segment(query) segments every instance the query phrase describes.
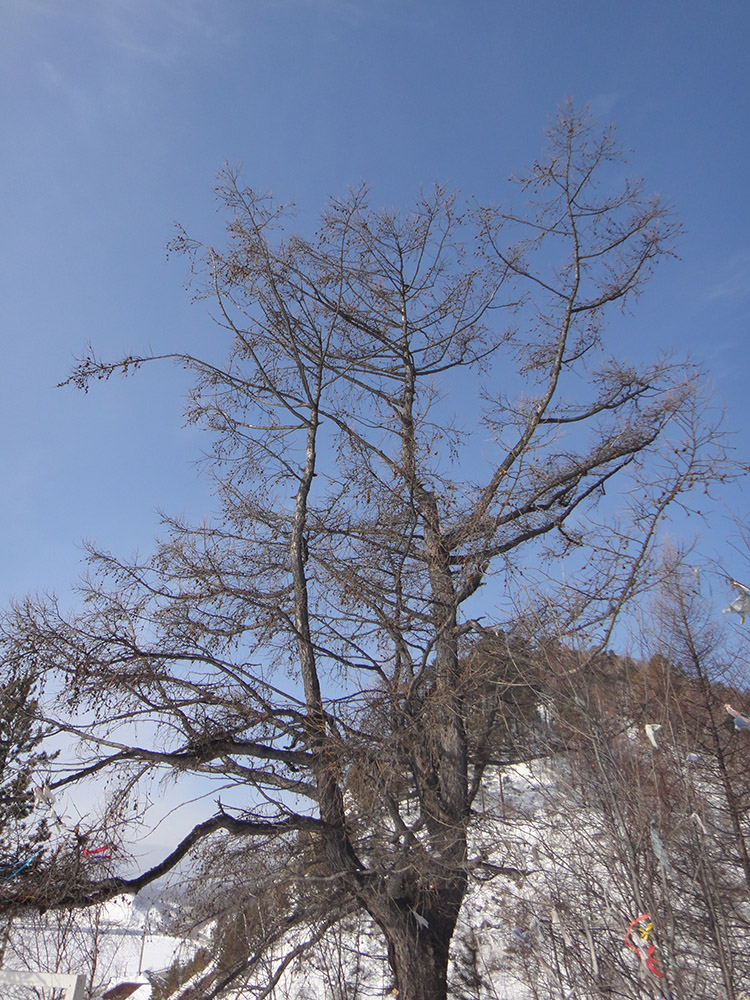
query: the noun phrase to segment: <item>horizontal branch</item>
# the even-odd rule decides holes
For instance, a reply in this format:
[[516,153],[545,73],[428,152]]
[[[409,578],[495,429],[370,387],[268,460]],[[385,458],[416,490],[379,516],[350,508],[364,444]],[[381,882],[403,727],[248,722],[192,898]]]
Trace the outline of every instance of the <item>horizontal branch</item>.
[[[44,909],[88,906],[103,902],[117,895],[136,893],[176,868],[197,845],[216,832],[224,830],[237,837],[262,836],[276,837],[298,830],[320,830],[326,825],[311,817],[294,815],[275,822],[239,819],[222,812],[194,826],[173,851],[153,867],[133,878],[109,877],[104,879],[65,886],[62,892],[56,893],[54,882],[47,881],[37,894],[33,890],[33,886],[21,880],[16,893],[0,896],[0,913],[33,907]],[[42,876],[48,873],[41,869]]]
[[[79,781],[113,765],[127,761],[138,761],[169,765],[179,769],[191,765],[198,765],[229,754],[236,754],[264,760],[275,761],[289,765],[302,767],[309,766],[311,761],[310,755],[304,751],[282,750],[251,741],[217,739],[195,745],[190,750],[184,749],[172,752],[156,751],[138,747],[121,750],[71,774],[50,783],[50,788],[57,788]],[[77,732],[73,727],[61,727],[67,732]]]

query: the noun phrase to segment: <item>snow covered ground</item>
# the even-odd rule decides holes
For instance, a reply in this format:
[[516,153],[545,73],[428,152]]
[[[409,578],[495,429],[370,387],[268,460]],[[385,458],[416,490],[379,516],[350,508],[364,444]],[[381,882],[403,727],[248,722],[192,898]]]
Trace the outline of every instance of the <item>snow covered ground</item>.
[[[624,943],[628,925],[645,908],[656,914],[657,959],[684,985],[675,997],[719,996],[721,985],[692,857],[677,853],[694,841],[702,846],[697,863],[707,865],[725,838],[732,848],[731,831],[712,804],[712,783],[706,778],[704,789],[691,770],[692,797],[684,806],[674,801],[675,818],[671,830],[664,816],[654,813],[627,816],[628,797],[619,798],[614,813],[604,811],[590,784],[584,789],[574,760],[560,759],[508,767],[489,776],[482,793],[482,814],[472,834],[471,855],[478,861],[454,939],[449,994],[453,1000],[565,1000],[617,995],[626,1000],[660,996],[661,985]],[[14,922],[3,963],[6,968],[67,972],[94,971],[92,979],[99,994],[123,981],[143,981],[132,1000],[147,1000],[151,993],[144,974],[165,971],[175,960],[188,961],[211,937],[179,938],[164,932],[171,908],[157,893],[143,899],[119,898],[100,908]],[[271,1000],[374,1000],[394,993],[383,938],[365,915],[349,917],[312,947],[303,949],[303,933],[292,932],[252,971],[252,989]],[[750,914],[740,879],[735,879],[725,860],[709,876],[730,879],[715,899],[728,907],[722,941],[736,967],[737,997],[750,996],[750,970],[741,956],[750,953]],[[672,869],[668,872],[655,855],[647,821],[658,815]],[[205,967],[179,989],[174,997],[193,1000],[202,995],[200,979]],[[27,994],[2,993],[2,1000],[30,1000]],[[208,960],[208,972],[219,960],[218,953]],[[700,827],[690,819],[703,809]],[[246,990],[236,996],[257,995]]]
[[[42,917],[17,918],[12,924],[2,966],[6,969],[86,974],[89,985],[98,996],[122,982],[143,982],[143,987],[131,995],[132,1000],[146,1000],[152,993],[145,974],[167,970],[176,960],[189,960],[200,941],[175,937],[161,931],[162,916],[158,908],[124,896],[115,898],[102,906],[80,911],[72,915],[50,913]],[[31,996],[28,989],[5,987],[1,1000],[25,999]]]
[[[145,974],[165,971],[177,960],[188,961],[202,944],[208,943],[208,935],[179,938],[163,932],[169,909],[156,897],[141,899],[122,896],[103,905],[70,915],[49,913],[43,918],[18,918],[13,924],[2,967],[8,969],[87,973],[96,997],[122,982],[143,982],[142,987],[131,995],[131,1000],[148,1000],[152,993]],[[346,997],[383,997],[391,994],[392,985],[383,938],[367,917],[349,919],[315,948],[289,963],[269,997],[273,1000],[336,1000]],[[500,782],[486,794],[485,806],[495,817],[480,836],[488,840],[484,852],[499,862],[525,867],[535,848],[535,816],[548,806],[538,778],[527,766],[515,767],[505,774],[500,797]],[[477,951],[473,959],[482,975],[491,982],[497,997],[509,1000],[528,996],[514,971],[514,957],[524,950],[524,939],[498,918],[498,905],[504,905],[507,885],[499,895],[495,883],[478,884],[467,900],[463,922]],[[300,942],[292,935],[270,955],[262,973],[269,979]],[[509,850],[501,819],[505,812],[513,815],[517,846]],[[3,1000],[29,1000],[30,993],[20,991],[1,995]]]

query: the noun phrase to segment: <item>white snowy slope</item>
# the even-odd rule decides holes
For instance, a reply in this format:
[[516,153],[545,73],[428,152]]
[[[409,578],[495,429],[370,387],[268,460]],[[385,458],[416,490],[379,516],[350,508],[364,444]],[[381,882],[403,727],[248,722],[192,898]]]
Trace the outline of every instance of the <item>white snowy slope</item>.
[[[735,857],[734,834],[725,815],[709,761],[689,761],[663,739],[658,750],[641,734],[623,736],[616,762],[625,782],[619,787],[611,783],[620,771],[583,778],[575,755],[495,770],[487,776],[478,809],[483,815],[472,833],[471,856],[483,861],[475,870],[453,943],[450,983],[450,1000],[534,1000],[538,997],[585,1000],[615,995],[624,1000],[723,996],[720,963],[731,969],[738,997],[750,996],[750,970],[744,957],[750,953],[750,895]],[[209,930],[189,941],[163,932],[165,903],[154,893],[134,901],[127,896],[73,915],[53,915],[13,923],[4,962],[5,968],[87,972],[99,995],[118,983],[143,981],[132,1000],[146,1000],[151,995],[145,973],[159,973],[178,960],[183,964],[211,940]],[[236,1000],[262,994],[270,1000],[363,1000],[394,995],[382,937],[365,916],[346,919],[313,947],[302,950],[302,933],[290,933],[253,973],[249,987],[235,991]],[[221,960],[218,954],[173,993],[174,1000],[199,1000],[202,977]],[[651,800],[647,793],[658,766],[674,783],[672,800]],[[714,933],[706,920],[703,896],[713,890]],[[632,921],[651,913],[631,930],[630,946],[626,941]],[[639,796],[632,794],[631,778],[641,783]],[[678,799],[678,788],[688,789],[690,794]],[[674,981],[660,979],[662,967]]]
[[[732,843],[730,826],[720,808],[709,770],[704,783],[691,771],[691,800],[674,802],[672,837],[658,850],[673,851],[668,869],[654,850],[646,798],[646,817],[635,815],[641,801],[624,785],[605,809],[591,785],[583,785],[574,757],[509,767],[485,783],[482,807],[487,817],[473,834],[472,853],[488,862],[484,872],[477,868],[453,942],[449,992],[450,1000],[520,1000],[619,997],[625,1000],[726,996],[721,977],[721,962],[732,972],[738,998],[750,996],[750,896],[736,864],[730,869],[718,853]],[[352,918],[289,964],[270,993],[264,993],[274,972],[301,943],[301,936],[290,935],[251,980],[250,987],[236,991],[237,1000],[260,994],[272,1000],[321,1000],[328,997],[361,1000],[394,995],[382,937],[367,918]],[[695,885],[699,877],[689,845],[698,844],[697,865],[717,861],[720,867],[708,872],[704,891],[716,890],[711,906],[727,904],[712,930]],[[665,752],[665,769],[677,769],[685,762]],[[605,797],[611,788],[605,779],[599,789]],[[640,765],[651,766],[648,756],[639,757]],[[705,818],[695,822],[697,804]],[[646,905],[654,911],[641,921]],[[187,990],[179,1000],[195,999]]]

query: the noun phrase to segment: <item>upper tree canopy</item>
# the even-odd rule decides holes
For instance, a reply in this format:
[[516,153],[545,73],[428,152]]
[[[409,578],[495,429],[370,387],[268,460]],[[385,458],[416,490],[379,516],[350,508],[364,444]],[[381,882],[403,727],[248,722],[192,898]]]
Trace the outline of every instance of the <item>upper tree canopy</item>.
[[[53,601],[26,600],[8,615],[4,629],[6,652],[63,679],[57,715],[92,753],[87,766],[72,765],[57,784],[121,770],[128,788],[165,769],[218,782],[222,799],[159,866],[132,879],[83,877],[44,885],[47,904],[96,899],[152,881],[222,829],[234,836],[226,855],[299,830],[310,840],[309,868],[342,904],[327,913],[331,921],[352,905],[366,909],[383,931],[401,998],[444,997],[448,947],[472,867],[466,836],[484,768],[494,758],[498,701],[484,698],[492,679],[468,654],[491,620],[512,635],[553,629],[560,638],[579,630],[603,645],[624,602],[644,586],[659,523],[671,505],[729,471],[714,429],[703,418],[700,381],[693,367],[661,358],[640,367],[604,335],[607,312],[630,303],[672,245],[677,229],[667,205],[620,177],[620,158],[613,136],[567,108],[550,129],[548,153],[519,179],[523,208],[469,207],[438,185],[406,212],[374,211],[363,188],[329,203],[313,239],[288,232],[293,212],[225,175],[221,192],[230,216],[226,247],[207,246],[180,232],[173,247],[189,256],[199,291],[210,300],[224,359],[212,342],[203,359],[176,351],[168,356],[193,373],[187,418],[212,432],[213,452],[207,461],[219,504],[217,517],[197,527],[173,518],[153,557],[129,563],[94,549],[80,612],[66,618]],[[80,386],[158,359],[134,356],[108,363],[91,352],[68,380]],[[575,586],[535,599],[528,581],[566,555],[575,565]],[[490,573],[505,596],[481,618],[463,608]],[[64,719],[75,705],[89,711],[85,730]],[[135,740],[133,725],[143,721],[149,738]]]

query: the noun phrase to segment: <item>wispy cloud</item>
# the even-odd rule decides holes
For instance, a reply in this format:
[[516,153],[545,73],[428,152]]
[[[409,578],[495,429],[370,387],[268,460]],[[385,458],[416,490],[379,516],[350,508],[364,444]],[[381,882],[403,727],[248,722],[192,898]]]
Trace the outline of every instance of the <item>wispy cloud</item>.
[[750,295],[750,248],[736,254],[727,261],[722,270],[722,274],[707,287],[705,297],[708,301],[723,299],[739,299]]
[[607,93],[601,93],[596,95],[590,99],[589,104],[591,110],[596,117],[608,118],[613,110],[620,100],[621,96],[619,92],[611,92]]
[[3,0],[7,25],[6,37],[16,35],[33,39],[38,35],[40,23],[56,24],[75,35],[83,46],[94,44],[100,53],[109,53],[168,66],[189,54],[199,58],[211,57],[218,46],[230,44],[236,36],[236,31],[231,31],[230,12],[210,0],[140,0],[78,0],[74,3],[65,3],[58,0]]
[[18,80],[19,52],[23,52],[23,73],[34,72],[47,94],[65,108],[79,128],[95,128],[105,116],[139,114],[147,102],[145,95],[176,67],[182,68],[217,60],[217,53],[239,43],[227,10],[209,0],[94,0],[76,0],[75,4],[53,0],[0,0],[0,5],[6,3],[5,38],[0,30],[0,68],[5,62],[14,84]]
[[107,3],[98,7],[101,30],[110,44],[121,52],[133,57],[168,67],[190,55],[202,58],[214,54],[217,47],[223,47],[231,43],[233,35],[218,6],[205,0],[162,0],[158,5],[149,0],[111,0]]
[[262,0],[268,8],[283,6],[290,9],[311,11],[330,20],[329,28],[334,31],[338,28],[358,28],[365,22],[386,23],[394,26],[413,27],[431,23],[433,18],[429,6],[408,5],[399,0],[380,0],[376,4],[370,0]]
[[48,59],[42,59],[38,64],[38,69],[42,80],[48,90],[57,92],[67,103],[71,107],[80,113],[90,110],[91,100],[86,94],[84,89],[76,84],[70,74],[66,74],[60,67]]

